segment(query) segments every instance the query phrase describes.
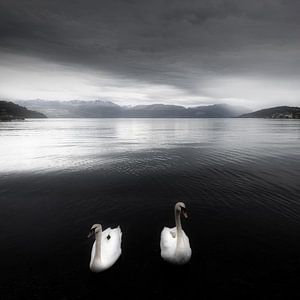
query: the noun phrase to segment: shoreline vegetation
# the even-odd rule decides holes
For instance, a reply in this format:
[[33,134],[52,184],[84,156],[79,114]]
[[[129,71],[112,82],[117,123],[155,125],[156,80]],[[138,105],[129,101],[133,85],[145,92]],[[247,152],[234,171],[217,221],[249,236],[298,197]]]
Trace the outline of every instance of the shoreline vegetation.
[[280,119],[300,119],[300,107],[279,106],[250,112],[246,108],[224,104],[217,104],[205,106],[190,107],[186,107],[174,105],[154,104],[150,105],[139,105],[131,107],[121,106],[111,102],[98,100],[92,101],[79,101],[81,100],[64,101],[30,100],[28,101],[20,101],[16,104],[12,102],[4,101],[0,101],[0,121],[11,121],[24,120],[28,118],[121,118],[257,118]]

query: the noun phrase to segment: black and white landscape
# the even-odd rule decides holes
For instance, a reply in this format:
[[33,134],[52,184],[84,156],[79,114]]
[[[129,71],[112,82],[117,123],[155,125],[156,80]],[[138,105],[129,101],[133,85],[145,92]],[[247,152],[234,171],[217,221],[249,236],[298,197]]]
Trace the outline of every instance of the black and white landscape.
[[258,300],[299,299],[300,261],[300,118],[300,1],[291,0],[0,0],[0,286],[0,299],[150,299],[161,300],[206,299],[253,299]]

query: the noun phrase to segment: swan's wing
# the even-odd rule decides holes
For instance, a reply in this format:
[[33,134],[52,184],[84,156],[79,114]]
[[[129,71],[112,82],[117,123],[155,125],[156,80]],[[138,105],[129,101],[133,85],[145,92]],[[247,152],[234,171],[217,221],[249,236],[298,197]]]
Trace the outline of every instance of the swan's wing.
[[178,264],[183,264],[187,263],[190,259],[192,254],[192,251],[190,245],[188,236],[187,236],[183,230],[182,231],[182,237],[177,245],[175,261],[174,262]]
[[191,254],[191,249],[189,239],[188,237],[182,229],[182,239],[181,237],[180,242],[178,246],[179,248],[183,249],[184,252],[186,252],[186,254],[190,256]]
[[116,242],[120,244],[121,242],[122,233],[120,228],[118,225],[118,227],[111,229],[113,228],[108,228],[102,232],[102,240],[104,243],[107,242]]
[[113,229],[109,228],[102,232],[102,239],[101,244],[102,242],[101,253],[101,258],[104,262],[108,263],[112,263],[116,261],[120,255],[121,253],[121,241],[122,233],[120,227],[118,227]]
[[109,227],[103,231],[102,232],[102,236],[101,234],[102,240],[108,239],[106,238],[109,236],[112,229]]
[[176,227],[172,228],[164,227],[161,233],[161,238],[160,242],[161,252],[162,256],[167,255],[173,255],[171,254],[175,252],[177,240],[176,233]]

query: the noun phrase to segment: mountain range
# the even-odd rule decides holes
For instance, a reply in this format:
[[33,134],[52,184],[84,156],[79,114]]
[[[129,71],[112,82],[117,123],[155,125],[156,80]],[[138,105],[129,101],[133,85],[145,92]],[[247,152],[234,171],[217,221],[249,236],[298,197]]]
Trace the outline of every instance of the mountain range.
[[45,118],[47,117],[43,114],[32,110],[28,110],[28,109],[24,107],[11,102],[4,101],[0,101],[0,121],[2,121],[21,120],[27,118]]
[[276,119],[281,118],[296,119],[300,119],[300,107],[281,106],[264,109],[252,112],[245,108],[226,104],[218,104],[203,106],[191,107],[187,107],[175,105],[155,104],[147,105],[125,106],[121,106],[109,101],[103,101],[99,100],[89,101],[78,100],[66,101],[38,100],[20,100],[15,103],[4,101],[0,101],[0,120],[7,120],[31,118],[124,118],[233,118],[237,117],[244,118],[271,118]]
[[28,100],[24,101],[14,101],[20,105],[23,105],[33,110],[41,112],[50,118],[227,118],[236,117],[246,113],[251,112],[247,109],[242,107],[225,104],[218,104],[205,106],[189,107],[174,105],[155,104],[147,105],[125,106],[121,106],[109,101],[103,101],[99,100],[89,101],[74,100],[70,101],[58,101],[36,100]]

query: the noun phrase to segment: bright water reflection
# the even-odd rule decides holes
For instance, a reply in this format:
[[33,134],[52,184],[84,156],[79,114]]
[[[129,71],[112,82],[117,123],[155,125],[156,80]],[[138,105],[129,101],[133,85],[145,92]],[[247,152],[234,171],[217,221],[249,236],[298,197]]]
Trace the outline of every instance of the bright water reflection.
[[246,159],[255,156],[284,156],[293,155],[299,148],[300,125],[299,121],[283,120],[224,119],[223,119],[51,119],[47,120],[30,120],[23,122],[0,123],[0,156],[1,172],[40,171],[44,172],[56,170],[72,171],[76,169],[89,169],[98,167],[116,160],[127,159],[127,154],[143,151],[151,152],[160,149],[168,149],[182,147],[210,149],[216,155],[221,154],[218,158],[221,162],[224,153],[233,159]]

